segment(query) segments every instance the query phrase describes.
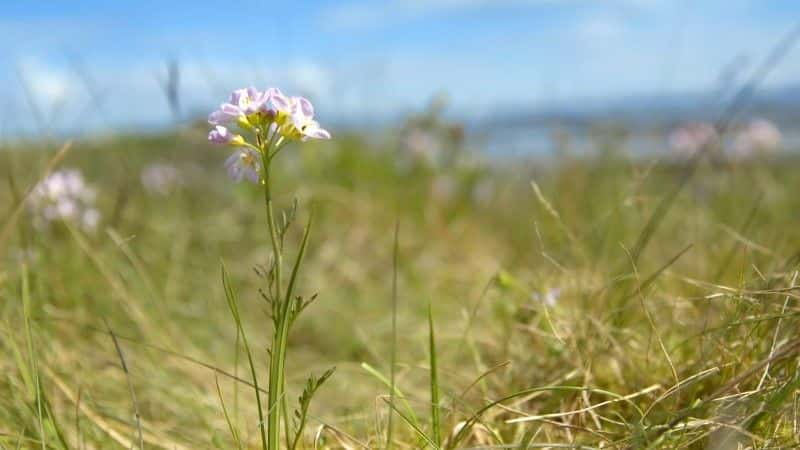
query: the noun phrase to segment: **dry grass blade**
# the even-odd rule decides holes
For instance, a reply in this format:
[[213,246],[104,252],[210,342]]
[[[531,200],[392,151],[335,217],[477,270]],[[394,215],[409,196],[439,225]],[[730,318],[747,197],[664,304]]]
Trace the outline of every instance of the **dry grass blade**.
[[29,197],[39,182],[45,179],[56,166],[61,162],[72,145],[72,141],[70,140],[63,144],[53,157],[49,160],[37,181],[28,188],[22,198],[12,211],[0,232],[0,254],[5,253],[6,244],[18,219],[24,208]]
[[[392,267],[392,285],[391,294],[392,308],[391,331],[390,365],[389,390],[389,404],[394,404],[395,396],[397,345],[398,332],[397,327],[397,317],[398,299],[397,284],[399,260],[399,239],[400,223],[398,219],[395,224],[393,248]],[[392,441],[393,427],[393,415],[390,410],[387,418],[386,443],[386,448],[389,449]]]
[[[99,429],[107,435],[122,447],[126,449],[133,448],[135,444],[114,427],[104,418],[99,414],[93,410],[84,402],[77,403],[78,397],[68,386],[64,381],[51,370],[45,367],[48,377],[56,386],[63,395],[71,402],[76,404],[81,413],[86,417]],[[155,436],[145,431],[143,434],[143,440],[149,444],[165,450],[187,450],[190,448],[179,443]]]
[[138,436],[139,449],[144,450],[144,442],[142,433],[141,418],[139,407],[128,366],[121,347],[113,331],[104,317],[103,321],[112,339],[124,373],[128,386],[134,412],[134,421]]
[[715,375],[720,373],[720,367],[711,367],[713,368],[707,369],[682,380],[668,389],[652,402],[651,404],[645,412],[646,417],[654,407],[662,401],[668,398],[673,394],[678,392],[710,376]]
[[583,408],[575,410],[563,412],[537,415],[533,415],[507,420],[506,423],[518,423],[564,417],[588,412],[607,405],[630,400],[640,396],[648,394],[657,390],[662,389],[662,385],[652,385],[640,391],[610,400],[605,401]]

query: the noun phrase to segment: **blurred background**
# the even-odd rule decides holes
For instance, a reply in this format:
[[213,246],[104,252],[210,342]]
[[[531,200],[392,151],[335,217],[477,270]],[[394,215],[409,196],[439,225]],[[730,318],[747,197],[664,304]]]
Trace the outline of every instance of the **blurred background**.
[[[503,0],[309,1],[298,4],[283,2],[229,1],[223,7],[197,2],[53,1],[45,7],[27,1],[5,5],[0,18],[0,30],[8,47],[0,56],[0,90],[3,139],[45,134],[54,135],[154,131],[203,118],[237,86],[280,86],[284,91],[307,96],[318,105],[319,117],[333,129],[374,131],[398,124],[399,119],[439,101],[442,113],[464,125],[476,148],[498,154],[550,154],[558,144],[553,132],[570,134],[575,150],[588,150],[587,127],[601,120],[637,126],[627,145],[641,152],[664,146],[667,131],[686,121],[713,120],[729,98],[798,20],[798,5],[792,0]],[[782,130],[785,143],[798,139],[792,121],[800,104],[800,51],[788,51],[761,85],[746,114],[766,117]]]

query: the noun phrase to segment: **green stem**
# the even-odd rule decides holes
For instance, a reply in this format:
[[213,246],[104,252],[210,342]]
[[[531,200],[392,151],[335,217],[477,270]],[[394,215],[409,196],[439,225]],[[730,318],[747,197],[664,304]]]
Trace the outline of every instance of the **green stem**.
[[[280,432],[280,416],[282,412],[277,406],[283,396],[283,381],[284,363],[288,330],[286,305],[282,304],[279,308],[280,312],[275,318],[275,332],[273,339],[270,357],[270,372],[268,394],[268,450],[279,450]],[[274,301],[281,301],[281,282],[282,250],[279,243],[273,208],[270,178],[270,160],[268,156],[271,149],[272,139],[262,149],[262,158],[264,178],[263,183],[267,216],[267,221],[273,252],[274,264],[273,269],[275,290],[274,295]]]

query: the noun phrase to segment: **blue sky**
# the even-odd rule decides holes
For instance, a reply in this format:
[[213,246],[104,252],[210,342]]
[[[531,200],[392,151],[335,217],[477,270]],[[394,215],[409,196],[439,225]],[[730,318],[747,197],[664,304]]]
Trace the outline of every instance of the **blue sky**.
[[[170,114],[157,82],[169,58],[178,58],[182,71],[181,96],[186,115],[207,110],[223,99],[229,90],[242,85],[275,86],[311,97],[325,116],[351,120],[370,116],[383,117],[422,107],[433,94],[446,91],[453,112],[477,118],[517,107],[535,108],[555,104],[579,107],[582,103],[636,94],[692,92],[714,89],[723,68],[735,63],[744,77],[769,50],[800,18],[798,0],[424,0],[388,1],[362,0],[286,2],[228,1],[216,5],[194,1],[69,1],[15,2],[0,10],[0,31],[8,47],[0,56],[0,110],[6,131],[33,130],[42,125],[56,129],[130,127],[168,123]],[[800,81],[800,50],[794,49],[767,82],[776,85]],[[90,101],[91,95],[79,73],[88,74],[94,90],[104,98],[99,107]]]

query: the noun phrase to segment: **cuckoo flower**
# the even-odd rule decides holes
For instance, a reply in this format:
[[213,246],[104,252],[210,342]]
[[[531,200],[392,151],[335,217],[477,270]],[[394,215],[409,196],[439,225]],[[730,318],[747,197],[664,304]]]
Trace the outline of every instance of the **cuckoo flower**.
[[261,142],[265,142],[269,145],[276,145],[287,140],[330,139],[330,133],[321,127],[314,119],[314,108],[310,101],[302,97],[288,97],[275,87],[262,92],[252,88],[236,89],[230,96],[229,100],[209,115],[208,122],[216,127],[209,133],[209,141],[218,144],[246,145],[240,135],[231,133],[228,127],[237,123],[243,129],[255,131]]
[[208,136],[208,140],[213,143],[217,144],[244,145],[244,140],[242,136],[237,134],[232,133],[226,126],[217,125],[214,129],[209,132]]
[[669,135],[668,139],[670,147],[678,153],[686,155],[691,155],[704,148],[705,146],[714,144],[719,139],[719,135],[712,125],[705,123],[698,122],[688,124],[672,131]]
[[310,138],[317,139],[330,139],[330,133],[326,130],[320,127],[319,123],[313,119],[314,115],[313,105],[306,99],[302,97],[292,97],[290,100],[289,116],[281,128],[281,133],[288,139],[304,141]]
[[181,171],[176,167],[172,165],[163,163],[154,163],[145,167],[140,174],[140,179],[143,186],[149,193],[164,195],[168,194],[175,188],[183,184],[183,177]]
[[257,111],[263,94],[254,88],[252,86],[244,89],[237,89],[231,94],[230,103],[238,107],[241,112],[246,115],[251,114]]
[[768,152],[776,150],[780,148],[782,141],[781,131],[770,121],[763,119],[754,119],[746,125],[736,135],[733,142],[733,152],[735,156],[744,157],[761,152]]
[[[276,450],[280,449],[281,422],[291,418],[281,416],[288,410],[284,388],[289,330],[296,317],[312,301],[295,294],[295,283],[307,240],[307,229],[288,281],[283,281],[283,237],[294,215],[284,215],[280,226],[276,219],[270,173],[274,159],[281,149],[291,141],[304,141],[310,138],[328,139],[331,135],[314,120],[314,108],[307,99],[300,97],[288,97],[274,87],[261,92],[251,88],[235,90],[227,101],[209,116],[209,123],[215,127],[207,134],[210,143],[237,146],[235,152],[227,158],[224,164],[231,178],[237,182],[245,179],[258,184],[263,189],[266,209],[267,229],[272,248],[272,257],[268,272],[268,284],[262,291],[262,295],[271,304],[273,331],[269,362],[268,408],[265,414],[260,398],[260,391],[252,359],[250,359],[263,450]],[[296,432],[291,448],[295,448],[302,433],[302,424]],[[306,392],[300,397],[305,409],[312,393]],[[228,300],[233,313],[239,320],[233,297],[229,295]],[[310,385],[319,386],[330,374],[331,370]],[[238,127],[245,136],[232,131],[233,127]],[[305,422],[305,417],[298,417],[301,424]]]
[[555,306],[558,300],[561,295],[561,289],[557,288],[553,288],[547,290],[542,293],[538,292],[533,292],[532,297],[533,301],[541,302],[550,307]]
[[261,167],[259,161],[260,155],[255,151],[249,148],[243,148],[238,150],[228,157],[225,162],[225,166],[231,179],[236,182],[240,182],[244,179],[258,184],[259,180]]
[[208,122],[212,125],[224,125],[243,117],[249,116],[259,111],[266,99],[266,95],[252,87],[242,89],[238,89],[232,92],[227,103],[221,104],[219,109],[213,112],[209,115]]
[[81,173],[76,170],[63,170],[53,172],[36,186],[31,194],[30,205],[34,221],[34,225],[40,228],[46,228],[51,222],[66,221],[76,222],[88,231],[95,229],[100,219],[100,213],[94,208],[96,191],[85,182]]
[[288,113],[291,107],[290,100],[277,88],[268,88],[262,95],[262,101],[260,105],[259,111],[265,114],[269,118],[274,119],[280,112]]

